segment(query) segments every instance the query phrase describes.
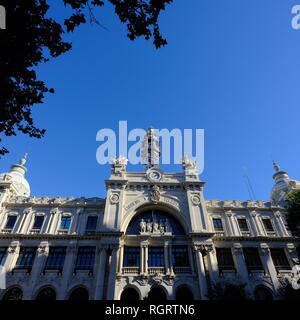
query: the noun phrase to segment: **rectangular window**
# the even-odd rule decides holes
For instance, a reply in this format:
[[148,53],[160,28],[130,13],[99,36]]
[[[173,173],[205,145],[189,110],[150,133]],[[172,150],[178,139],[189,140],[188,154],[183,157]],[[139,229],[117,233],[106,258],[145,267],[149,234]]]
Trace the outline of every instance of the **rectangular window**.
[[245,260],[248,270],[248,271],[257,270],[264,270],[259,253],[257,248],[243,248],[243,252],[244,254]]
[[247,222],[248,221],[244,218],[238,218],[238,224],[241,232],[248,232],[249,230]]
[[61,221],[60,229],[68,230],[70,226],[71,220],[71,216],[62,216]]
[[19,269],[31,269],[35,257],[36,249],[37,248],[31,247],[21,247],[20,250],[19,256],[16,264],[16,268]]
[[58,270],[62,271],[65,259],[66,253],[66,248],[64,247],[50,247],[49,251],[49,255],[48,255],[45,267],[45,270]]
[[148,247],[148,263],[149,267],[164,267],[164,248],[160,247]]
[[126,267],[139,267],[140,265],[140,247],[124,247],[124,261],[123,266]]
[[78,270],[88,270],[92,271],[94,266],[95,256],[96,247],[79,247],[76,260],[75,267],[75,271]]
[[189,266],[188,251],[188,250],[187,246],[173,246],[172,249],[172,262],[173,266],[178,267],[184,267]]
[[4,263],[5,258],[7,250],[7,248],[0,248],[0,265],[3,265]]
[[9,216],[7,217],[7,221],[5,227],[7,229],[13,229],[14,226],[16,222],[17,218],[17,216],[13,215],[15,216]]
[[43,224],[44,218],[44,216],[35,216],[34,225],[33,224],[33,229],[41,229]]
[[290,265],[286,256],[285,252],[283,248],[271,248],[270,250],[272,259],[275,267],[278,270],[287,270],[291,269]]
[[86,229],[86,230],[91,231],[96,230],[97,222],[97,216],[89,216],[87,220]]
[[262,219],[264,227],[267,233],[268,232],[274,232],[274,230],[271,220],[267,218],[263,218],[265,219]]
[[213,218],[213,222],[214,230],[217,231],[221,231],[225,230],[223,228],[222,219],[220,218]]
[[216,248],[216,252],[219,270],[221,271],[226,270],[235,270],[235,267],[232,255],[231,249],[229,248]]

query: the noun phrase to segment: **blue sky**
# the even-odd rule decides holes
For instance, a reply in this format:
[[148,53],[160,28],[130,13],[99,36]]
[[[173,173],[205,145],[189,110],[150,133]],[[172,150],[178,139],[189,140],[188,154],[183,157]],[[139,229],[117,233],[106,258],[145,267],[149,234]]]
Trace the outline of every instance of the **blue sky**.
[[[98,165],[95,155],[99,143],[95,139],[98,129],[109,128],[117,130],[119,120],[128,120],[128,129],[153,127],[170,129],[200,128],[205,130],[205,169],[200,178],[206,182],[205,199],[250,199],[242,167],[246,167],[257,199],[268,200],[273,183],[272,177],[273,171],[271,160],[275,159],[292,177],[300,179],[299,144],[300,31],[291,29],[291,8],[300,1],[280,0],[193,0],[185,1],[175,0],[160,17],[161,30],[170,43],[164,48],[156,50],[151,42],[142,39],[132,42],[126,36],[126,27],[119,22],[110,5],[95,11],[96,16],[110,31],[87,24],[68,37],[73,43],[73,50],[39,68],[40,77],[56,90],[56,94],[47,96],[46,103],[35,107],[34,116],[37,125],[48,130],[43,140],[32,139],[21,135],[3,140],[11,152],[0,160],[2,172],[7,171],[25,152],[29,152],[27,177],[34,196],[105,196],[104,180],[110,176],[110,165]],[[61,7],[55,7],[50,14],[61,19],[64,11]],[[179,165],[161,167],[167,171],[181,170]],[[128,166],[128,170],[141,171],[141,166]]]

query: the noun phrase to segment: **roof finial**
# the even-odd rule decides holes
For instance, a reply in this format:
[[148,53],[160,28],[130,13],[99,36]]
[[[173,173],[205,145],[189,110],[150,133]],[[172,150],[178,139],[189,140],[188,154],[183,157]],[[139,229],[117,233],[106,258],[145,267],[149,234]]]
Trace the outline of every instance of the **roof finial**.
[[272,160],[273,164],[273,167],[276,172],[280,171],[280,166],[277,164],[276,164],[274,160]]
[[21,164],[19,165],[23,165],[22,166],[26,164],[28,153],[25,153],[24,157],[20,159],[19,163]]
[[141,156],[144,164],[148,169],[157,166],[159,162],[160,152],[160,146],[158,137],[156,135],[155,130],[153,127],[149,127],[145,136],[141,143]]

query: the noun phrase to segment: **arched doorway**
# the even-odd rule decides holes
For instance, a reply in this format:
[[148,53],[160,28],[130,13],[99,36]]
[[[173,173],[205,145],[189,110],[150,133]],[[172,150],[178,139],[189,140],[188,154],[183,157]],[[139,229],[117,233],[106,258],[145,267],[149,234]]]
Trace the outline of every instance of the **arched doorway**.
[[8,289],[5,293],[2,299],[3,300],[22,300],[23,296],[23,294],[22,290],[18,287],[15,287]]
[[273,300],[273,296],[269,289],[266,289],[268,288],[261,286],[257,286],[254,292],[255,301],[256,300]]
[[82,287],[77,287],[79,288],[74,289],[71,293],[69,297],[69,300],[76,301],[84,301],[89,300],[89,295],[87,290],[86,289]]
[[192,301],[194,299],[192,291],[188,288],[184,286],[178,288],[176,292],[176,300],[183,301]]
[[148,298],[146,300],[150,301],[154,301],[159,302],[168,300],[167,299],[165,291],[160,287],[156,286],[154,288],[153,286],[148,295]]
[[124,289],[121,295],[121,296],[120,300],[127,301],[135,301],[140,300],[139,293],[133,288],[128,288]]
[[46,287],[39,291],[39,292],[36,298],[36,300],[43,301],[51,301],[56,300],[56,293],[54,289],[50,287]]

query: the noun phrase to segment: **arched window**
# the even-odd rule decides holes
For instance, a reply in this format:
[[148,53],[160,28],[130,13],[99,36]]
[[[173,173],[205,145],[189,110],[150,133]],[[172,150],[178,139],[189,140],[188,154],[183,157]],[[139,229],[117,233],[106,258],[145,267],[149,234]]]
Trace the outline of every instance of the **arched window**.
[[15,287],[8,289],[4,295],[2,299],[3,300],[22,300],[23,296],[23,294],[22,290],[18,287]]
[[269,289],[266,289],[268,288],[261,286],[257,286],[254,292],[255,301],[256,300],[273,300],[273,296]]
[[193,299],[193,295],[192,291],[188,288],[184,286],[183,286],[179,288],[178,288],[176,292],[176,300],[185,301],[192,301]]
[[165,291],[160,287],[159,286],[155,286],[154,288],[153,286],[149,293],[147,298],[144,300],[159,302],[166,301],[167,299]]
[[176,235],[184,235],[185,233],[183,228],[179,222],[173,217],[169,214],[163,211],[157,210],[149,210],[143,212],[139,214],[131,220],[126,231],[126,234],[140,234],[141,230],[141,222],[143,222],[145,226],[145,232],[152,232],[150,233],[158,232],[156,233],[165,232],[171,232]]
[[136,301],[140,299],[139,297],[139,293],[133,288],[127,288],[125,289],[124,289],[121,295],[121,296],[120,300],[127,301]]
[[69,300],[78,301],[82,301],[89,300],[89,295],[87,290],[86,289],[82,287],[77,287],[79,288],[74,289],[71,293],[69,297]]
[[36,300],[43,301],[51,301],[56,300],[56,294],[55,290],[50,287],[45,287],[39,292],[36,298]]

